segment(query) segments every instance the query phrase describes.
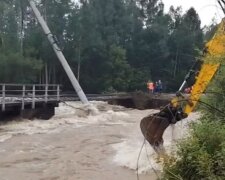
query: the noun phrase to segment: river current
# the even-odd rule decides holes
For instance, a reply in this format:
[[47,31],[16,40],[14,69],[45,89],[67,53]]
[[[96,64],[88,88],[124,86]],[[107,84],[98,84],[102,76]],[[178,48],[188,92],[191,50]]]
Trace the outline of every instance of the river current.
[[[47,121],[37,119],[33,120],[19,119],[1,123],[0,128],[0,174],[1,180],[76,180],[119,180],[133,180],[137,179],[137,161],[140,150],[144,140],[139,127],[140,120],[145,116],[158,111],[154,110],[142,110],[130,109],[119,106],[110,105],[105,102],[98,102],[92,101],[93,106],[97,108],[99,112],[91,115],[86,113],[84,106],[78,102],[68,102],[67,104],[61,103],[56,110],[56,116]],[[149,179],[153,180],[157,178],[154,169],[159,173],[162,169],[162,165],[156,161],[157,157],[152,148],[146,143],[142,151],[138,164],[138,171],[140,179],[145,180]],[[189,122],[199,118],[199,113],[192,113],[188,118],[167,129],[164,135],[165,145],[168,152],[174,151],[176,141],[187,135]]]

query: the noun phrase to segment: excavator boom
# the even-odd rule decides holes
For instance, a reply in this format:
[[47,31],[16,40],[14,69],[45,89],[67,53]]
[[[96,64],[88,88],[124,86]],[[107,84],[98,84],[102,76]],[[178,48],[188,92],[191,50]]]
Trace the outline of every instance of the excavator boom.
[[190,73],[186,76],[184,81],[181,86],[181,87],[177,93],[177,96],[172,99],[170,104],[160,110],[160,112],[146,117],[142,119],[140,124],[141,130],[143,134],[146,139],[153,147],[157,151],[162,150],[163,140],[162,136],[167,127],[171,124],[175,124],[176,122],[181,120],[185,118],[193,111],[197,104],[201,96],[205,91],[214,76],[219,68],[222,62],[225,58],[225,20],[223,19],[219,25],[216,32],[210,41],[206,45],[202,57],[202,62],[201,67],[199,72],[194,72],[197,74],[196,79],[191,92],[190,96],[187,98],[182,95],[182,91],[189,78]]
[[217,31],[211,40],[207,43],[205,48],[206,50],[205,54],[203,57],[203,63],[197,77],[196,76],[196,81],[191,92],[189,99],[192,102],[187,104],[185,107],[184,112],[188,114],[193,111],[202,94],[203,94],[217,71],[219,68],[225,56],[225,20],[223,19],[220,24],[217,30]]

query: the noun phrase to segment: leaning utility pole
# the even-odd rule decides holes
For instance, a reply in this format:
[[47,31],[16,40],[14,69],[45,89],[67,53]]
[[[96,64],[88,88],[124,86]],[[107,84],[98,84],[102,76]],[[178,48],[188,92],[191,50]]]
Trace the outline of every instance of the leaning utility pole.
[[41,26],[49,41],[52,46],[54,51],[62,65],[68,76],[72,84],[80,99],[84,104],[89,104],[89,102],[87,98],[77,80],[68,63],[63,54],[61,50],[58,46],[55,38],[48,27],[46,22],[44,20],[36,6],[33,0],[28,0],[31,7],[37,19]]

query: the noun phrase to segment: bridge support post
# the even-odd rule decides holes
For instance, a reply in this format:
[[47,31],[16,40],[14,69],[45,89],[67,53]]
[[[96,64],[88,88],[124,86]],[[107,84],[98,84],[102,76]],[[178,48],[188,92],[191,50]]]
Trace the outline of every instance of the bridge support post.
[[54,116],[55,114],[55,106],[57,105],[53,104],[45,104],[41,107],[37,107],[34,109],[27,109],[21,110],[21,117],[25,119],[29,119],[31,120],[36,118],[39,119],[47,120]]
[[2,111],[5,111],[5,95],[6,91],[5,93],[6,88],[4,83],[2,86]]
[[26,88],[25,85],[23,85],[22,90],[22,104],[21,109],[24,110],[25,102],[24,101]]

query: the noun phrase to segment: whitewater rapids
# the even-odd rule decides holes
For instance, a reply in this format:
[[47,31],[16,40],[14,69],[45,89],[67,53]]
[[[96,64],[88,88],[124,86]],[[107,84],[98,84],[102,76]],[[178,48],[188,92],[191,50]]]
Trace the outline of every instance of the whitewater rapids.
[[[100,112],[93,115],[86,114],[84,106],[78,102],[69,102],[69,106],[62,103],[56,110],[56,116],[47,121],[37,119],[32,121],[23,119],[16,119],[12,121],[2,122],[0,126],[0,180],[13,180],[17,179],[30,180],[100,180],[113,180],[117,179],[130,180],[136,180],[137,159],[143,142],[143,137],[140,130],[139,125],[141,119],[148,114],[158,112],[155,110],[139,110],[110,105],[105,102],[91,102]],[[159,172],[162,170],[162,166],[156,162],[156,155],[152,148],[146,143],[140,157],[138,171],[142,180],[153,180],[157,178],[153,171],[153,168]],[[164,135],[165,144],[167,151],[172,151],[176,141],[180,138],[185,137],[188,131],[188,123],[199,118],[199,113],[193,113],[186,119],[167,129]]]

